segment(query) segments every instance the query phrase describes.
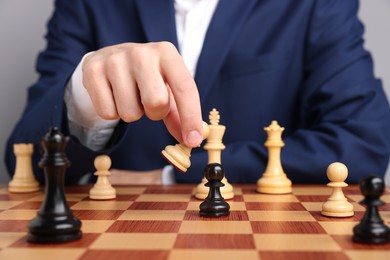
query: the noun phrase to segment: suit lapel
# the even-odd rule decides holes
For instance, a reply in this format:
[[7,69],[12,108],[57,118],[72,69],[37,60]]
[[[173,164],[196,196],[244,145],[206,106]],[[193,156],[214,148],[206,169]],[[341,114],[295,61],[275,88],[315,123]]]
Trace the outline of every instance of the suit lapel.
[[173,0],[136,0],[135,2],[137,6],[142,25],[148,42],[168,41],[174,44],[178,49],[178,43],[176,34],[175,17],[175,12],[174,7]]
[[202,103],[204,102],[209,91],[221,68],[230,48],[247,17],[257,0],[234,1],[228,0],[220,0],[209,26],[201,53],[198,61],[196,74],[195,77],[199,90]]

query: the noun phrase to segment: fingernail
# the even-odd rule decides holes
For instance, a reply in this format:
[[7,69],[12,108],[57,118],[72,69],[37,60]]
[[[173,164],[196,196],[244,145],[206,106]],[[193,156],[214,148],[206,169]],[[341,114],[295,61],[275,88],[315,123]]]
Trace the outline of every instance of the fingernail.
[[186,140],[188,145],[192,146],[190,147],[195,147],[199,146],[202,141],[202,138],[199,132],[194,130],[188,133]]

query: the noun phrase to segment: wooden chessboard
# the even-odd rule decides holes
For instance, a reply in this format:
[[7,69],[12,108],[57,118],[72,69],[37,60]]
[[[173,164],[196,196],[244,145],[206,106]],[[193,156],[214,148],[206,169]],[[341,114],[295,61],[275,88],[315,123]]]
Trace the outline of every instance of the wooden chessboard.
[[[331,218],[320,216],[321,205],[330,196],[330,189],[325,186],[294,186],[292,195],[267,195],[255,193],[255,185],[235,186],[235,199],[229,201],[231,208],[231,215],[227,217],[208,219],[199,217],[199,201],[192,196],[195,185],[175,185],[173,186],[126,186],[116,187],[118,196],[115,200],[101,201],[93,201],[88,198],[90,186],[70,187],[66,189],[67,199],[74,213],[82,222],[83,238],[79,240],[63,244],[53,244],[47,245],[31,244],[26,241],[27,227],[29,220],[35,217],[43,198],[43,192],[28,194],[9,194],[5,186],[0,188],[0,259],[123,259],[247,259],[390,259],[390,244],[378,245],[367,245],[354,243],[351,239],[353,226],[360,221],[364,213],[364,208],[358,203],[362,198],[357,186],[351,186],[344,189],[344,193],[355,209],[355,216],[346,218]],[[390,189],[381,198],[387,203],[380,208],[381,215],[386,223],[390,224]]]

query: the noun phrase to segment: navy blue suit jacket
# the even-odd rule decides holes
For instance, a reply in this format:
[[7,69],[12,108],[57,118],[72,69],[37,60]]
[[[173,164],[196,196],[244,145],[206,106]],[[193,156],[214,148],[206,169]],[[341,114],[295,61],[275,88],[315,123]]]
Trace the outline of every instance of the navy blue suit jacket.
[[[267,160],[267,151],[264,145],[266,135],[263,128],[276,119],[285,129],[283,137],[285,145],[281,153],[283,168],[290,179],[295,183],[327,183],[326,169],[329,164],[336,161],[344,162],[349,169],[348,183],[356,182],[363,176],[370,174],[384,175],[390,153],[390,110],[380,81],[374,78],[372,61],[368,52],[363,49],[363,27],[357,18],[358,3],[354,0],[307,0],[303,1],[283,0],[253,0],[237,1],[221,0],[208,29],[197,67],[195,78],[200,94],[204,119],[208,121],[208,112],[216,107],[221,113],[221,124],[226,125],[227,129],[223,140],[226,147],[222,152],[222,160],[228,180],[233,183],[253,183],[262,176]],[[168,41],[177,46],[173,0],[56,0],[56,9],[48,25],[47,47],[39,56],[36,67],[42,77],[28,91],[28,103],[8,142],[6,160],[9,171],[13,173],[15,162],[11,144],[24,142],[35,143],[34,170],[39,180],[43,179],[42,171],[36,165],[41,156],[39,145],[40,139],[52,125],[60,126],[65,134],[69,134],[63,98],[64,86],[84,54],[103,47],[124,42],[145,42]],[[166,145],[175,143],[161,122],[155,122],[145,118],[130,124],[120,123],[108,149],[98,153],[110,153],[114,168],[140,170],[161,168],[168,163],[159,154]],[[93,171],[93,159],[98,154],[82,146],[74,137],[68,146],[68,156],[72,163],[67,173],[67,183],[75,183],[84,173]],[[176,173],[177,182],[200,182],[208,154],[200,148],[192,150],[192,165],[186,174]]]

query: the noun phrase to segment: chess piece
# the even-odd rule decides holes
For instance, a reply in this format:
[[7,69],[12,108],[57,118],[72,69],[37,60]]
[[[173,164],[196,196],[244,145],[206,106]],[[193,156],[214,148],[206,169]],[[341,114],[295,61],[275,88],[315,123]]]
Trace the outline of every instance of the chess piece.
[[62,133],[56,127],[52,127],[42,140],[41,143],[44,150],[44,155],[38,165],[44,169],[45,177],[45,193],[44,200],[40,208],[36,217],[29,222],[28,227],[29,230],[27,238],[29,242],[38,243],[58,243],[71,241],[81,238],[81,224],[80,220],[73,216],[72,212],[69,207],[65,198],[64,187],[64,176],[66,168],[71,164],[66,156],[65,151],[69,138],[64,137]]
[[8,191],[15,193],[25,193],[34,192],[39,190],[39,184],[36,180],[32,168],[32,159],[31,159],[33,152],[33,144],[27,144],[21,143],[19,144],[14,144],[13,149],[14,147],[14,153],[16,157],[16,163],[14,175],[12,180],[8,186]]
[[353,206],[352,204],[348,202],[343,193],[342,188],[348,186],[348,184],[344,182],[348,175],[348,171],[347,167],[343,164],[338,162],[336,162],[329,165],[327,169],[327,176],[330,181],[327,185],[333,189],[332,193],[328,200],[323,204],[321,214],[325,216],[332,217],[349,217],[354,215]]
[[[219,122],[220,116],[218,111],[215,108],[210,111],[209,118],[210,122],[209,129],[209,134],[207,138],[207,142],[204,146],[204,149],[208,151],[208,164],[213,163],[221,163],[221,150],[225,149],[225,146],[222,142],[222,138],[225,132],[226,127],[224,125],[220,125]],[[233,188],[231,184],[228,181],[226,177],[221,180],[224,185],[220,190],[224,199],[231,199],[234,197]],[[208,179],[203,178],[201,182],[197,187],[195,193],[195,197],[198,199],[205,199],[208,193],[208,189],[205,185]]]
[[277,121],[272,121],[271,125],[264,128],[268,136],[265,145],[268,149],[268,160],[266,169],[262,176],[257,183],[257,191],[261,193],[272,194],[284,194],[292,192],[292,183],[287,177],[283,170],[280,157],[281,149],[284,145],[281,136],[284,129],[283,127],[280,127]]
[[386,243],[390,242],[390,228],[384,224],[379,214],[378,210],[378,206],[385,204],[379,197],[384,193],[385,186],[383,180],[380,178],[375,176],[371,176],[364,179],[360,182],[360,189],[364,197],[360,204],[366,205],[366,211],[360,223],[353,228],[353,241],[361,243],[376,244]]
[[109,156],[105,155],[101,155],[96,157],[94,162],[95,168],[98,170],[93,175],[98,176],[97,181],[91,190],[90,189],[89,195],[90,199],[101,200],[113,199],[116,198],[116,191],[111,185],[108,178],[111,174],[109,170],[111,166],[111,160]]
[[[169,161],[173,166],[182,172],[185,173],[190,166],[191,164],[190,159],[192,148],[190,148],[185,145],[180,143],[180,144],[166,146],[164,150],[161,153],[165,159]],[[207,123],[203,122],[203,140],[206,139],[209,134],[209,127]]]
[[204,201],[200,205],[200,210],[199,215],[205,217],[215,217],[226,216],[230,214],[230,205],[226,202],[225,202],[223,197],[221,196],[220,189],[224,185],[221,181],[224,176],[224,170],[221,164],[217,163],[211,163],[206,166],[204,172],[205,178],[209,181],[205,185],[209,188],[209,192],[207,196]]

